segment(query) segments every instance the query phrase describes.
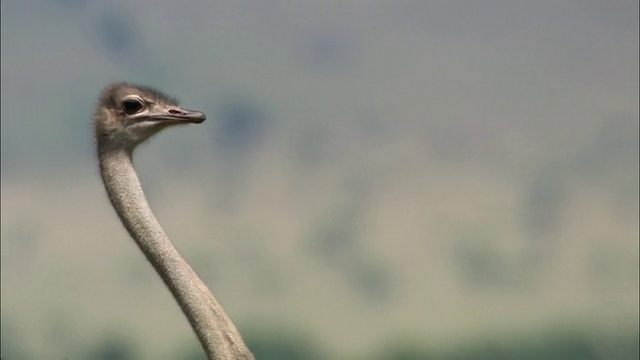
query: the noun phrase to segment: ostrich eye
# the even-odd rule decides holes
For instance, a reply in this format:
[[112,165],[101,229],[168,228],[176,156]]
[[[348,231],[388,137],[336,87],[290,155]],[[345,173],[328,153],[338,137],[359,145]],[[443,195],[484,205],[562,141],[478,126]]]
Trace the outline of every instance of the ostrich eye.
[[140,100],[136,99],[127,99],[122,102],[122,107],[125,112],[129,115],[131,115],[137,113],[142,110],[144,106],[142,102]]

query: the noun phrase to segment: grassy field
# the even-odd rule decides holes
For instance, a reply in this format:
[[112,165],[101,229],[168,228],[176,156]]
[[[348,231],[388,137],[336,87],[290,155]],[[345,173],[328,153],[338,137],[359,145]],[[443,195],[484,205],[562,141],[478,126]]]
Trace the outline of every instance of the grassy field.
[[[374,156],[337,161],[314,170],[314,173],[291,170],[292,163],[275,143],[231,179],[220,179],[213,168],[197,167],[189,178],[162,167],[150,174],[149,156],[142,153],[141,172],[155,212],[178,247],[213,289],[230,314],[251,335],[259,348],[261,339],[288,338],[293,334],[334,358],[367,358],[405,344],[410,349],[447,354],[460,345],[496,343],[498,347],[534,346],[556,332],[589,339],[614,339],[590,342],[600,352],[610,343],[638,331],[638,250],[637,192],[617,188],[574,182],[570,172],[555,174],[557,182],[542,185],[530,180],[530,173],[475,164],[452,165],[421,159],[410,144],[388,149],[387,158],[405,160],[382,162]],[[131,344],[141,358],[155,358],[195,346],[195,341],[175,302],[122,229],[106,201],[97,176],[88,167],[78,172],[72,185],[56,179],[36,179],[19,183],[2,182],[2,353],[27,354],[26,358],[75,358],[114,338]],[[607,176],[605,183],[622,183],[634,180],[616,172]],[[528,346],[531,337],[543,339]]]

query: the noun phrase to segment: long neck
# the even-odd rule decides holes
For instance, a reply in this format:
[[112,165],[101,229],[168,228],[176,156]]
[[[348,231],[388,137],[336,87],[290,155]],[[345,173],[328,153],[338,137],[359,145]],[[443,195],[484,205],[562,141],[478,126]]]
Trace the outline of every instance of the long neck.
[[140,183],[132,164],[131,153],[124,151],[108,151],[99,153],[102,179],[112,204],[126,229],[166,284],[177,301],[197,335],[209,359],[253,359],[252,355],[244,343],[239,333],[224,310],[207,287],[177,251],[154,216],[147,202]]

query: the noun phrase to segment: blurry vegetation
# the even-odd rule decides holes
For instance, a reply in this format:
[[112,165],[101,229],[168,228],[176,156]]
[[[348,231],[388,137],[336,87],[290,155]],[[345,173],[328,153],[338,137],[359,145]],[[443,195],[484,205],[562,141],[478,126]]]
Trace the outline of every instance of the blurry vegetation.
[[291,149],[288,153],[291,157],[295,172],[297,176],[310,175],[315,175],[315,170],[328,163],[329,141],[331,133],[327,128],[314,123],[310,123],[290,136]]
[[370,304],[377,304],[386,302],[392,296],[394,289],[394,280],[392,274],[392,268],[383,261],[379,259],[369,259],[361,261],[358,265],[349,275],[349,280],[355,290]]
[[555,166],[547,166],[534,175],[524,192],[525,199],[524,212],[524,226],[525,230],[531,237],[533,242],[545,245],[552,245],[551,240],[555,232],[563,222],[562,220],[563,210],[567,200],[569,189],[566,188],[565,181],[562,175],[562,170]]
[[[578,329],[565,330],[549,329],[536,332],[514,332],[507,335],[488,337],[483,334],[482,339],[468,340],[453,339],[446,347],[430,347],[427,340],[420,343],[409,343],[404,339],[399,337],[366,354],[362,354],[357,358],[379,360],[637,360],[640,354],[638,331],[605,333],[596,329]],[[347,358],[338,356],[330,356],[326,348],[312,337],[297,329],[270,329],[260,327],[242,330],[245,341],[258,360],[321,360],[333,358]],[[68,359],[109,360],[126,360],[143,359],[133,344],[125,338],[110,335],[97,342],[95,346],[82,354],[72,351],[66,355]],[[15,345],[12,330],[3,319],[2,336],[2,360],[35,359]],[[167,359],[193,360],[205,360],[206,356],[195,338],[186,352],[184,348],[171,354]]]
[[42,239],[41,230],[41,225],[33,221],[29,221],[22,219],[7,226],[3,225],[2,234],[3,250],[12,253],[12,257],[3,258],[6,263],[2,266],[13,267],[19,267],[25,265],[36,255]]
[[0,359],[31,359],[30,352],[24,346],[22,338],[23,334],[18,331],[13,322],[8,319],[4,310],[1,317],[0,326]]
[[387,266],[383,259],[376,258],[367,251],[366,241],[361,236],[363,209],[366,209],[366,204],[369,193],[367,183],[362,178],[356,177],[347,179],[342,195],[338,195],[339,203],[331,206],[327,212],[312,227],[305,244],[310,253],[334,271],[339,272],[360,295],[364,299],[370,302],[377,303],[384,302],[392,295],[393,281],[391,267]]
[[640,161],[640,153],[638,149],[640,145],[640,123],[638,118],[632,115],[612,115],[602,121],[599,128],[595,132],[591,140],[572,160],[572,167],[575,173],[588,182],[599,181],[617,172],[628,173],[629,167],[635,167],[635,174],[637,179],[638,165]]
[[247,345],[254,355],[256,359],[265,360],[295,360],[299,359],[310,360],[317,360],[328,359],[324,353],[324,349],[318,345],[317,341],[299,330],[283,330],[265,329],[259,330],[255,329],[244,332],[243,336]]
[[269,117],[264,107],[257,102],[239,98],[233,98],[220,105],[213,117],[215,121],[212,134],[215,160],[212,165],[217,168],[216,174],[220,174],[215,187],[220,191],[218,202],[226,206],[233,206],[243,192],[246,175],[250,170],[250,165],[257,150],[261,148],[267,134]]
[[264,139],[267,128],[267,115],[265,110],[254,101],[250,101],[239,99],[234,99],[221,105],[214,116],[216,120],[213,133],[214,144],[216,148],[216,154],[221,154],[226,157],[234,158],[256,149]]
[[130,341],[125,338],[115,335],[108,335],[98,342],[93,348],[89,350],[87,355],[81,357],[90,360],[129,360],[140,359],[137,349]]
[[206,354],[195,336],[188,342],[188,348],[180,347],[180,349],[173,354],[175,355],[170,358],[174,359],[187,360],[207,360]]
[[382,349],[371,359],[382,360],[606,360],[612,359],[621,360],[639,359],[638,334],[620,334],[614,338],[605,339],[579,331],[560,332],[552,330],[529,334],[525,338],[517,334],[507,337],[499,337],[482,341],[471,341],[467,343],[452,344],[446,349],[432,349],[423,344],[419,345],[400,344],[390,345]]
[[333,267],[347,268],[360,256],[362,256],[362,250],[360,240],[357,210],[354,205],[348,205],[337,209],[332,209],[320,219],[318,221],[311,232],[312,234],[308,244],[314,255],[320,258]]
[[499,289],[512,288],[517,286],[521,286],[527,283],[523,277],[526,275],[524,265],[519,256],[510,255],[491,242],[487,235],[481,232],[472,232],[465,235],[453,242],[452,255],[454,265],[463,283],[477,290],[485,288],[494,290]]
[[[263,360],[319,360],[328,359],[325,355],[322,348],[310,337],[299,331],[290,329],[286,330],[278,329],[250,328],[248,329],[241,329],[245,342],[254,355],[256,359]],[[199,343],[195,339],[190,346],[190,350],[177,352],[173,359],[180,360],[206,360],[206,356]]]
[[613,115],[604,120],[591,139],[571,161],[571,167],[572,173],[581,185],[593,186],[608,190],[614,202],[609,210],[624,219],[637,220],[639,210],[638,205],[640,197],[640,179],[639,175],[640,159],[640,120],[636,117],[628,115]]
[[80,335],[73,320],[73,310],[71,307],[58,304],[56,305],[50,305],[49,310],[46,315],[41,321],[41,325],[43,334],[47,339],[49,344],[53,344],[48,349],[49,353],[62,354],[67,354],[69,350],[77,347],[76,340]]
[[585,268],[586,283],[592,290],[594,297],[608,297],[616,293],[621,289],[638,286],[638,252],[628,252],[615,247],[606,246],[605,244],[612,241],[602,240],[598,245],[586,250],[589,266]]

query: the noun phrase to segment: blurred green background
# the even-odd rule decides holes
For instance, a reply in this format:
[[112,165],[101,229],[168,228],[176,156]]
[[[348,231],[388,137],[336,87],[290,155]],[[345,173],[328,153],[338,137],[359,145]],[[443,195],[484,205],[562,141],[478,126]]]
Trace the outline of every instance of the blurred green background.
[[212,289],[241,330],[258,359],[638,359],[639,113],[638,1],[534,1],[168,1],[10,0],[1,2],[1,162],[2,185],[1,300],[1,359],[202,359],[204,355],[174,300],[120,225],[108,203],[97,172],[91,121],[94,103],[103,85],[120,79],[155,86],[182,99],[183,106],[207,113],[205,124],[166,131],[136,152],[136,165],[155,213],[174,243]]

